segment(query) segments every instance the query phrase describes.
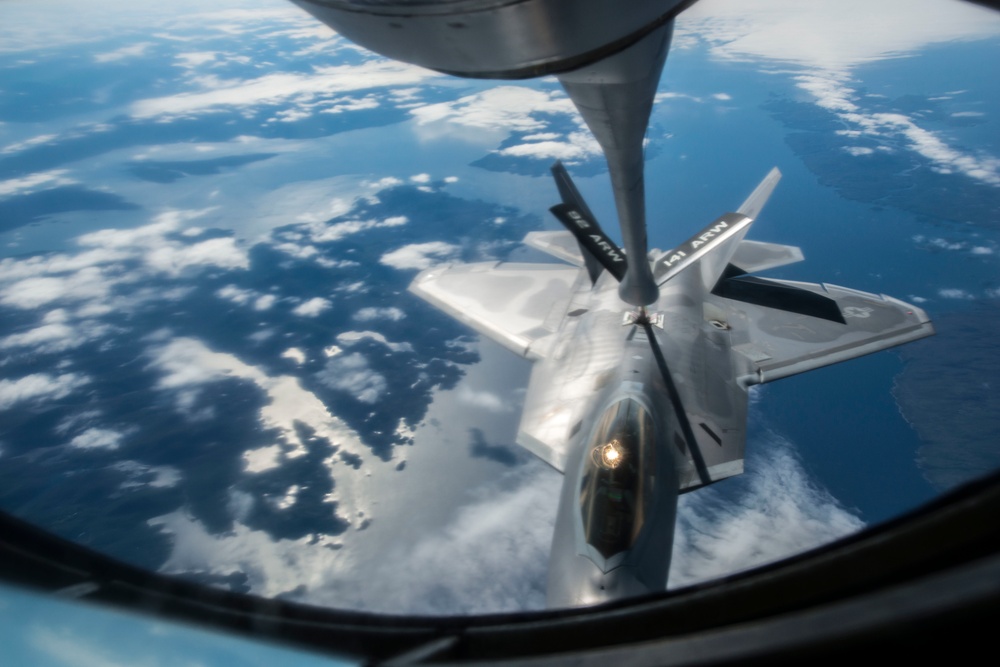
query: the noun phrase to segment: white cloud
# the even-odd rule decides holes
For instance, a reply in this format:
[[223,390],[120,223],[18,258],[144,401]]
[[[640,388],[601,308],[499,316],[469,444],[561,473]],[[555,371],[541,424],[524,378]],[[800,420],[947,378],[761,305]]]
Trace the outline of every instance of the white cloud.
[[551,141],[560,138],[561,134],[554,132],[542,132],[528,135],[522,137],[522,140],[531,142],[546,141]]
[[379,59],[365,62],[359,65],[344,65],[315,68],[313,73],[307,74],[283,72],[247,80],[218,82],[218,87],[200,92],[182,93],[165,97],[140,100],[131,105],[131,115],[136,118],[191,116],[212,112],[240,110],[261,105],[295,104],[299,111],[310,109],[323,101],[324,97],[356,90],[411,85],[441,75],[411,65]]
[[38,308],[59,301],[77,301],[107,298],[111,287],[98,267],[87,267],[69,276],[48,276],[27,278],[12,283],[0,290],[0,302],[6,305],[24,309]]
[[238,305],[244,305],[256,297],[255,291],[238,288],[234,285],[228,285],[216,291],[216,295],[221,298],[232,302]]
[[492,392],[484,390],[480,391],[473,390],[465,384],[461,384],[456,395],[458,401],[465,404],[489,411],[498,413],[511,411],[513,407],[510,401],[506,402],[498,395]]
[[[254,531],[238,520],[230,532],[223,534],[210,534],[204,525],[180,511],[149,521],[170,537],[172,552],[162,570],[169,573],[207,571],[224,575],[237,571],[246,573],[254,594],[272,597],[291,590],[302,584],[313,586],[337,575],[345,558],[344,552],[323,547],[338,542],[327,535],[308,536],[297,540],[275,540],[264,531]],[[230,509],[237,513],[248,513],[249,507],[240,507],[252,503],[253,497],[239,499],[233,498]]]
[[382,549],[378,558],[362,557],[345,544],[341,550],[324,547],[343,544],[337,536],[313,535],[297,540],[275,540],[263,531],[255,531],[238,522],[228,534],[210,535],[202,524],[179,512],[151,521],[171,537],[172,553],[164,569],[168,572],[209,571],[225,574],[235,571],[245,572],[254,593],[270,597],[305,585],[305,598],[309,603],[390,613],[439,614],[473,614],[544,607],[546,571],[553,524],[562,477],[541,463],[515,469],[494,483],[475,491],[475,501],[459,509],[446,525],[413,541]]
[[[411,352],[413,349],[411,344],[407,342],[397,343],[393,343],[387,340],[385,336],[380,333],[371,331],[349,331],[338,334],[336,338],[341,345],[348,347],[362,340],[374,340],[384,345],[394,352]],[[336,356],[328,354],[327,356]]]
[[960,250],[964,248],[966,244],[962,242],[954,242],[941,238],[934,238],[926,240],[926,244],[943,250]]
[[279,243],[274,246],[274,249],[285,253],[295,258],[304,260],[309,259],[319,254],[319,250],[314,245],[299,245],[292,243]]
[[417,183],[429,183],[431,180],[431,176],[426,173],[422,173],[410,177],[410,181]]
[[387,389],[387,382],[384,376],[370,368],[367,359],[359,353],[335,355],[328,360],[323,370],[316,374],[317,379],[323,384],[333,389],[348,393],[360,402],[372,404],[377,402]]
[[180,53],[174,56],[178,66],[185,68],[196,68],[202,65],[215,61],[219,56],[218,52],[210,51],[202,51],[198,52],[192,52]]
[[872,117],[888,125],[894,125],[904,137],[909,140],[911,148],[934,163],[938,169],[944,173],[959,172],[990,185],[1000,186],[1000,159],[984,154],[975,156],[963,153],[949,146],[939,137],[933,133],[918,126],[911,119],[895,114],[874,114]]
[[938,294],[941,298],[959,300],[970,300],[974,298],[972,294],[964,290],[955,288],[943,288],[938,290]]
[[35,347],[52,346],[52,351],[60,351],[79,344],[74,338],[74,332],[72,328],[61,323],[50,323],[19,334],[12,334],[0,339],[0,348]]
[[99,63],[117,62],[118,61],[142,56],[153,44],[150,42],[141,42],[136,44],[119,48],[113,51],[93,55],[95,61]]
[[734,60],[763,59],[794,63],[822,70],[842,71],[866,63],[911,53],[933,44],[995,37],[1000,31],[1000,18],[995,13],[968,3],[944,2],[936,0],[884,0],[876,4],[860,0],[840,0],[836,2],[802,3],[797,0],[772,0],[765,2],[746,3],[741,0],[715,0],[697,4],[683,13],[678,21],[679,42],[692,35],[709,42],[716,56]]
[[254,303],[254,310],[263,311],[270,309],[277,300],[276,296],[272,294],[265,294],[256,299]]
[[367,322],[377,320],[383,320],[398,321],[406,317],[405,312],[396,307],[365,307],[356,312],[353,317],[356,321]]
[[108,326],[89,321],[85,321],[74,325],[58,321],[46,323],[22,333],[11,334],[0,339],[0,349],[32,348],[32,352],[47,354],[60,352],[80,346],[109,333],[112,329]]
[[333,114],[378,108],[381,104],[379,100],[372,94],[362,98],[357,98],[348,96],[327,101],[318,106],[320,113]]
[[122,483],[121,488],[126,489],[147,486],[153,488],[171,488],[177,485],[182,477],[180,470],[171,466],[153,466],[130,460],[115,462],[111,468],[127,474],[128,479]]
[[[106,229],[86,234],[75,240],[83,250],[74,254],[58,253],[0,260],[0,303],[24,309],[36,308],[57,302],[89,302],[84,306],[93,316],[111,310],[110,300],[116,288],[140,282],[145,274],[165,274],[170,277],[177,277],[186,270],[213,267],[228,270],[248,268],[250,262],[246,252],[232,237],[215,238],[193,243],[178,238],[178,226],[186,220],[203,215],[208,211],[169,211],[155,217],[152,224],[129,229]],[[127,297],[117,296],[118,306],[134,308],[138,300],[175,299],[183,296],[183,288],[159,290],[133,288]],[[142,268],[125,267],[124,262],[139,262]]]
[[731,94],[723,93],[716,93],[711,96],[715,99],[721,101],[728,101],[732,100]]
[[275,116],[269,119],[268,122],[296,122],[303,119],[308,118],[313,114],[309,111],[300,109],[287,109],[276,112]]
[[26,375],[16,380],[0,379],[0,410],[9,409],[17,403],[39,399],[54,400],[62,399],[86,383],[87,379],[79,374],[68,373],[55,376],[44,373]]
[[766,440],[749,443],[759,454],[749,459],[741,491],[726,494],[714,487],[681,496],[669,586],[674,588],[740,571],[787,557],[860,530],[865,525],[858,517],[844,509],[829,493],[812,482],[788,442],[771,433]]
[[418,107],[410,110],[420,124],[444,121],[468,127],[495,130],[538,132],[545,130],[549,123],[542,117],[556,115],[577,117],[575,108],[570,100],[561,91],[547,92],[519,86],[500,86],[483,92],[463,97],[453,102],[445,102]]
[[293,314],[306,317],[315,317],[332,306],[329,300],[320,297],[316,297],[306,301],[295,307],[292,311]]
[[853,156],[857,156],[870,155],[874,153],[874,149],[867,147],[850,146],[852,147],[844,147],[843,150]]
[[271,445],[263,447],[245,451],[242,457],[244,461],[244,471],[251,473],[259,473],[279,467],[281,462],[282,448],[278,445]]
[[297,500],[298,495],[301,489],[300,485],[292,484],[287,490],[285,496],[275,503],[279,509],[287,509],[293,506]]
[[968,3],[942,2],[938,0],[886,0],[875,6],[862,0],[802,4],[796,0],[773,0],[761,3],[747,3],[736,0],[717,0],[711,3],[699,3],[682,14],[678,24],[678,44],[700,39],[710,44],[715,57],[745,61],[793,63],[806,69],[808,73],[797,77],[799,87],[810,92],[819,106],[837,114],[840,120],[851,125],[845,130],[887,139],[891,143],[903,140],[908,147],[931,161],[937,170],[946,173],[958,172],[990,185],[1000,186],[1000,160],[990,155],[964,153],[948,145],[942,137],[919,126],[916,121],[900,114],[870,113],[860,108],[855,91],[848,86],[852,70],[859,65],[888,58],[897,58],[938,43],[993,38],[1000,34],[1000,15]]
[[[78,181],[65,176],[69,171],[62,169],[38,172],[22,177],[0,181],[0,198],[15,195],[24,195],[41,190],[51,189],[57,187],[76,184]],[[3,152],[11,152],[7,148]]]
[[[349,220],[332,223],[314,221],[302,226],[299,231],[304,231],[310,241],[314,243],[327,243],[339,241],[347,237],[367,230],[396,227],[408,224],[409,220],[406,216],[391,216],[381,220]],[[314,252],[307,251],[293,242],[283,244],[276,244],[276,248],[305,259],[319,252],[312,246],[306,246]],[[278,234],[278,238],[287,239],[295,235],[301,236],[298,231],[293,232],[283,231]],[[285,245],[291,246],[285,249]]]
[[[197,393],[206,384],[235,378],[251,382],[266,394],[267,401],[260,410],[259,417],[262,428],[276,430],[279,435],[273,446],[279,446],[285,457],[295,458],[308,452],[296,424],[302,423],[312,429],[317,437],[325,438],[345,452],[360,455],[364,448],[357,434],[331,413],[314,394],[304,389],[297,378],[283,375],[271,376],[229,354],[213,352],[197,339],[177,338],[153,347],[149,352],[153,367],[162,374],[157,386],[161,390],[175,393],[178,409],[187,415],[198,408]],[[363,504],[363,494],[355,486],[359,482],[348,475],[337,479],[338,499],[349,509]],[[337,463],[333,459],[325,462],[332,472]]]
[[221,36],[259,32],[257,39],[278,35],[313,43],[318,38],[309,36],[322,31],[329,41],[331,33],[303,11],[291,6],[263,6],[251,7],[243,0],[216,0],[209,5],[183,0],[175,0],[169,3],[145,3],[140,6],[126,0],[102,0],[99,12],[90,4],[65,0],[48,2],[42,7],[6,2],[5,17],[9,20],[0,25],[0,52],[10,53],[39,49],[46,50],[57,44],[64,48],[79,44],[88,44],[90,54],[98,51],[108,39],[119,43],[123,35],[142,35],[147,39],[154,39],[183,44],[203,39],[212,40]]
[[114,450],[119,448],[122,440],[125,436],[125,433],[110,429],[100,428],[90,428],[71,439],[70,446],[81,449],[101,449]]
[[[571,101],[560,91],[545,91],[517,86],[502,86],[462,98],[456,101],[427,105],[409,110],[421,125],[438,122],[445,122],[471,128],[510,132],[529,132],[522,143],[499,150],[499,155],[549,160],[559,159],[572,163],[600,156],[600,147],[584,125]],[[565,135],[548,130],[551,121],[558,118],[570,120],[579,128]]]
[[[937,172],[944,173],[957,172],[990,185],[1000,186],[1000,159],[984,153],[973,155],[962,152],[949,146],[936,134],[919,126],[913,119],[898,113],[869,113],[859,106],[856,91],[846,85],[847,75],[836,72],[815,72],[795,77],[798,87],[809,92],[817,105],[835,114],[841,121],[850,125],[859,136],[896,142],[902,141],[910,149],[930,161]],[[860,147],[851,147],[843,149],[854,155],[865,155],[871,153],[871,149]]]
[[306,360],[306,355],[300,348],[292,347],[284,351],[280,357],[289,359],[299,365],[303,364]]
[[310,597],[318,603],[332,603],[342,595],[360,607],[382,612],[424,614],[471,614],[545,608],[545,581],[553,527],[562,477],[539,462],[508,473],[497,485],[478,489],[476,500],[458,510],[454,518],[439,530],[424,536],[414,543],[396,546],[368,563],[358,563],[344,574],[351,574],[352,580],[315,591]]
[[[56,139],[58,135],[54,134],[44,134],[35,136],[7,146],[0,150],[0,154],[6,154],[19,152],[28,148],[48,143]],[[4,181],[0,183],[0,194],[4,194],[3,185],[12,181]],[[66,173],[61,170],[47,173]],[[25,178],[31,178],[36,175],[34,174]]]
[[976,246],[971,248],[970,252],[975,255],[991,255],[995,252],[992,247],[980,246]]
[[405,246],[385,254],[380,259],[381,263],[391,267],[403,270],[408,269],[425,269],[435,264],[452,259],[459,250],[458,246],[444,242],[439,241],[414,244]]
[[246,251],[238,246],[235,237],[221,237],[189,245],[174,244],[150,250],[146,256],[146,262],[152,269],[175,276],[179,275],[186,268],[193,267],[212,266],[225,269],[245,269],[249,267],[249,261]]
[[400,179],[393,177],[384,177],[376,181],[365,184],[370,188],[380,190],[401,185],[405,182]]
[[602,155],[601,148],[590,132],[586,131],[570,132],[563,141],[545,140],[513,145],[496,151],[501,155],[546,160],[560,160],[570,164]]

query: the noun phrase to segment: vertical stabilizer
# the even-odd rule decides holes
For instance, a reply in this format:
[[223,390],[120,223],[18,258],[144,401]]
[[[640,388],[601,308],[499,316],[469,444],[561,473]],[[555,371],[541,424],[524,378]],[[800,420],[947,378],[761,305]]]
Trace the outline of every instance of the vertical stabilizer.
[[[751,224],[760,213],[781,177],[780,171],[775,166],[735,212],[725,214],[680,245],[661,254],[654,264],[655,279],[660,286],[689,267],[697,265],[700,271],[703,285],[706,290],[711,291],[726,271],[737,252]],[[790,255],[793,262],[795,255]]]
[[760,183],[737,210],[738,214],[746,217],[750,222],[730,238],[722,242],[716,250],[708,255],[701,263],[702,280],[704,287],[708,290],[712,290],[723,275],[747,233],[752,222],[756,220],[781,178],[781,172],[775,166]]
[[780,180],[782,175],[778,168],[774,167],[737,210],[736,212],[754,220],[757,219],[761,211]]

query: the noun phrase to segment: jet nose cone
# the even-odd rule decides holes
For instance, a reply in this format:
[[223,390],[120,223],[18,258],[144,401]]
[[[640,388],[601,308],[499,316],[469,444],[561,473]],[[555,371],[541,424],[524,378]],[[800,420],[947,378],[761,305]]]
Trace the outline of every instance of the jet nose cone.
[[577,555],[574,570],[574,575],[561,580],[559,586],[550,585],[548,593],[548,606],[556,608],[561,607],[590,606],[614,600],[646,594],[650,593],[650,588],[639,581],[629,566],[620,566],[606,573],[602,572],[592,561]]

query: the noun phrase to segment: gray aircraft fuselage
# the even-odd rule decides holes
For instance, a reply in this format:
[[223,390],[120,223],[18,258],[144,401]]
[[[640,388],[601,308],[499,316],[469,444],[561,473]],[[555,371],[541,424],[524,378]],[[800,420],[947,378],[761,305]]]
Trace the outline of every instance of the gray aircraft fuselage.
[[[571,439],[552,543],[546,601],[552,607],[588,605],[666,588],[669,569],[679,485],[676,458],[666,435],[673,432],[679,422],[646,336],[651,333],[659,339],[661,331],[635,324],[622,326],[622,315],[630,308],[618,299],[615,281],[609,281],[608,288],[589,302],[588,312],[568,321],[563,333],[574,347],[582,340],[596,341],[592,347],[535,366],[538,374],[573,373],[573,364],[588,364],[601,359],[603,386],[595,389],[587,411],[592,415]],[[592,376],[584,369],[582,376]]]
[[[491,262],[432,267],[421,272],[409,287],[412,292],[516,353],[534,361],[516,441],[566,475],[555,523],[549,569],[547,604],[556,607],[591,604],[665,589],[668,578],[678,495],[742,473],[749,387],[894,346],[934,333],[924,311],[893,298],[830,285],[760,278],[749,274],[803,260],[799,248],[744,239],[781,175],[775,168],[735,213],[726,213],[676,248],[644,257],[658,285],[658,297],[648,310],[636,309],[619,298],[618,282],[626,270],[616,264],[625,256],[602,232],[560,164],[553,169],[565,203],[551,209],[569,231],[530,232],[524,242],[565,262],[560,264]],[[611,245],[599,263],[594,258]]]

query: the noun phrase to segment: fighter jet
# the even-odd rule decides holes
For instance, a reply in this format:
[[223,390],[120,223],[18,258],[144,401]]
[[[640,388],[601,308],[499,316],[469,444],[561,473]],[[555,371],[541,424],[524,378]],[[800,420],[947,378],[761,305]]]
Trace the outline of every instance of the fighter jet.
[[797,248],[743,240],[778,180],[774,170],[735,213],[726,214],[672,251],[648,253],[646,230],[643,142],[654,98],[669,48],[674,17],[695,0],[632,0],[626,8],[612,0],[292,0],[349,39],[389,57],[463,77],[509,79],[556,75],[603,150],[608,165],[624,249],[603,232],[561,164],[553,169],[563,202],[551,210],[568,231],[530,233],[524,242],[563,261],[559,264],[473,264],[431,269],[418,275],[410,290],[534,363],[517,441],[566,475],[553,541],[547,600],[552,607],[585,604],[664,589],[667,578],[678,495],[742,472],[748,387],[929,335],[933,331],[923,311],[894,299],[831,286],[764,279],[749,275],[802,259]]
[[[559,259],[559,263],[477,263],[428,268],[413,280],[410,291],[534,364],[516,441],[565,475],[549,564],[547,603],[554,607],[584,605],[666,589],[678,496],[743,472],[749,387],[930,336],[934,330],[923,310],[896,299],[837,286],[761,278],[754,274],[804,259],[799,248],[744,239],[781,176],[774,168],[736,212],[726,213],[676,248],[639,257],[622,251],[603,231],[562,165],[558,163],[552,169],[563,202],[550,209],[568,231],[538,231],[527,234],[523,243]],[[649,310],[623,303],[616,288],[633,264],[644,264],[660,294]]]

